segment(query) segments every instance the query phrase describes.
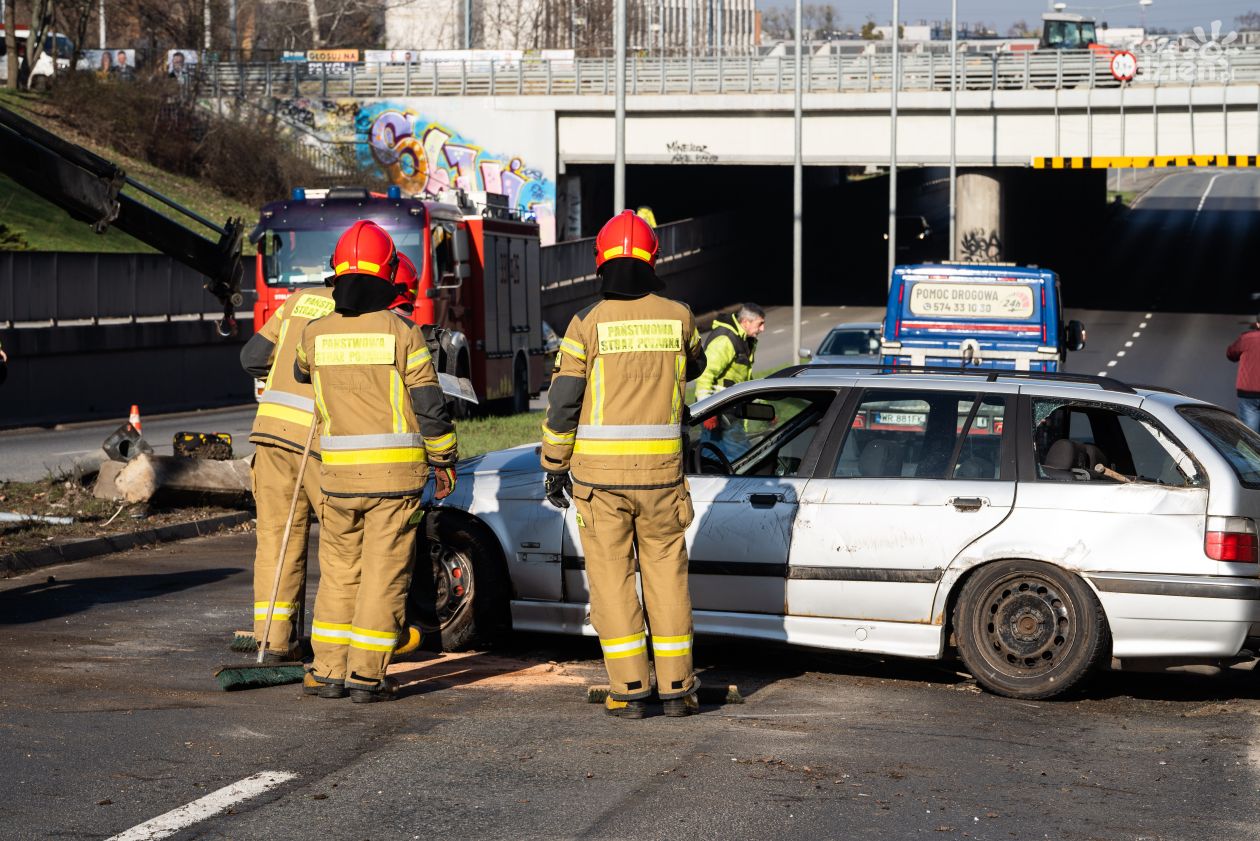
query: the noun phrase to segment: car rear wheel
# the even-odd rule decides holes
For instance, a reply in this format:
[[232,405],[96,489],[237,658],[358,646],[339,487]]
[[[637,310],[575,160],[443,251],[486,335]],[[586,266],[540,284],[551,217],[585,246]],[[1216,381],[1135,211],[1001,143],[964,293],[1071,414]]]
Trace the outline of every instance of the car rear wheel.
[[426,527],[417,541],[415,570],[407,602],[407,622],[420,628],[424,637],[422,647],[432,650],[454,651],[466,649],[510,624],[508,581],[497,543],[484,527],[465,517],[442,511],[432,511],[426,517]]
[[965,584],[954,611],[953,624],[959,653],[968,670],[983,687],[1001,696],[1037,700],[1061,694],[1077,684],[1110,654],[1110,633],[1101,604],[1083,580],[1051,565],[1029,561],[1003,561],[980,568]]

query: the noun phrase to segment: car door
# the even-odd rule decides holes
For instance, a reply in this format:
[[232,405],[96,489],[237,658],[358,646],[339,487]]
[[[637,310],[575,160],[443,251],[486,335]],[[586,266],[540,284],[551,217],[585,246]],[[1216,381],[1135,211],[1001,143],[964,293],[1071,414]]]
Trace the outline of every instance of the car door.
[[933,599],[940,577],[957,555],[1008,517],[1015,497],[1015,461],[1007,419],[1015,416],[1015,387],[988,383],[983,394],[951,382],[896,389],[875,385],[852,394],[811,479],[801,495],[788,572],[788,611],[790,615],[931,624]]
[[688,481],[696,517],[688,531],[690,585],[693,609],[783,615],[785,608],[787,561],[798,501],[824,442],[817,432],[830,426],[833,409],[838,407],[835,389],[798,386],[747,391],[692,419],[688,431]]

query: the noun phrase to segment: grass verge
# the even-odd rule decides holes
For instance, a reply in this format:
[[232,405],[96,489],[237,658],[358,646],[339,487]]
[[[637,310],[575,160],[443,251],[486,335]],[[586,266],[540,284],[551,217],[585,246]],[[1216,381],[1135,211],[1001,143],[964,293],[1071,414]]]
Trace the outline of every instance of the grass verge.
[[529,412],[524,414],[467,419],[457,422],[460,458],[469,458],[489,452],[541,441],[541,425],[545,414],[541,412]]

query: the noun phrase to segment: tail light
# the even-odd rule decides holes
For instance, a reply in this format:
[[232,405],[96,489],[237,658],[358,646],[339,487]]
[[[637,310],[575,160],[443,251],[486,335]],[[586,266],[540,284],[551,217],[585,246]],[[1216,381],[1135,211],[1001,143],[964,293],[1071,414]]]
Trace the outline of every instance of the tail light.
[[1209,558],[1219,561],[1257,563],[1257,537],[1255,524],[1250,518],[1240,517],[1224,517],[1208,516],[1207,521],[1207,529],[1205,537],[1205,552]]

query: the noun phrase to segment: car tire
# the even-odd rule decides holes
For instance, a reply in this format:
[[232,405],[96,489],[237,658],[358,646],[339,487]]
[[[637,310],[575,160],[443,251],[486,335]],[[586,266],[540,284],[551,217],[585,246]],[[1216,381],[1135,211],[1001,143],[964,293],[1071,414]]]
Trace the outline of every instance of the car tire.
[[953,613],[953,629],[961,660],[980,685],[996,694],[1019,699],[1042,699],[1060,695],[1075,686],[1110,655],[1110,633],[1103,608],[1091,589],[1079,577],[1048,564],[1031,561],[1003,561],[981,567],[966,580]]
[[407,601],[407,623],[420,628],[423,635],[422,647],[428,650],[459,651],[489,640],[510,625],[510,588],[501,550],[492,533],[475,520],[458,512],[436,510],[425,516],[426,525],[417,542],[415,570]]

